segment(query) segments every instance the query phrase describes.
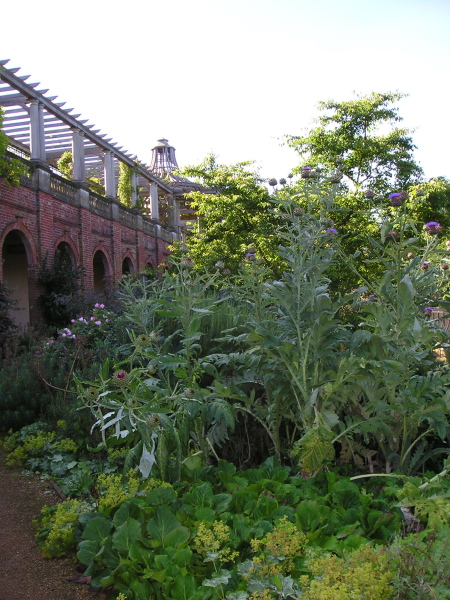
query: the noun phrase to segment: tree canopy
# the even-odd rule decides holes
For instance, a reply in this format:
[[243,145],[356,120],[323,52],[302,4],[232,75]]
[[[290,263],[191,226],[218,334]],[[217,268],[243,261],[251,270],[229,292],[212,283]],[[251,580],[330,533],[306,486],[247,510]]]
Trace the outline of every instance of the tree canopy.
[[339,169],[356,189],[362,187],[383,193],[396,188],[403,189],[409,185],[417,182],[422,174],[422,170],[413,157],[415,146],[410,135],[412,131],[396,126],[402,119],[395,104],[406,95],[396,92],[379,93],[373,92],[366,96],[358,96],[353,100],[341,102],[330,100],[318,103],[318,108],[321,113],[316,122],[316,126],[306,131],[303,136],[287,136],[287,144],[299,153],[304,164],[312,166],[322,165],[329,168],[336,165],[336,159],[341,159]]
[[220,164],[216,156],[210,153],[200,165],[184,167],[179,173],[184,176],[194,178],[208,189],[204,192],[193,192],[188,195],[192,207],[196,209],[198,218],[188,242],[191,254],[196,266],[212,267],[217,261],[222,261],[227,269],[236,270],[245,256],[249,245],[254,246],[261,257],[269,261],[274,257],[278,242],[275,234],[277,218],[271,210],[272,205],[269,191],[264,185],[257,172],[251,169],[253,162],[243,162],[232,165]]

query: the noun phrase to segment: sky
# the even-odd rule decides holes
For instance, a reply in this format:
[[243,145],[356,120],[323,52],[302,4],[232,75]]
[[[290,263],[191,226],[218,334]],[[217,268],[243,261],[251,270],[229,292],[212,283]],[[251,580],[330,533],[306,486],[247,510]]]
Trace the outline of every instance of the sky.
[[318,116],[317,102],[332,99],[340,101],[352,100],[355,93],[398,91],[409,95],[398,104],[403,126],[414,130],[412,136],[418,148],[414,156],[424,170],[426,178],[450,175],[450,0],[131,0],[114,4],[111,0],[78,0],[74,2],[24,0],[20,3],[3,3],[0,12],[0,59],[10,59],[8,67],[22,67],[20,74],[31,74],[30,82],[38,82],[92,123],[145,163],[150,161],[152,147],[163,136],[175,147],[179,166],[197,164],[211,151],[225,164],[253,160],[262,177],[284,178],[299,161],[295,152],[283,144],[284,136],[304,133]]

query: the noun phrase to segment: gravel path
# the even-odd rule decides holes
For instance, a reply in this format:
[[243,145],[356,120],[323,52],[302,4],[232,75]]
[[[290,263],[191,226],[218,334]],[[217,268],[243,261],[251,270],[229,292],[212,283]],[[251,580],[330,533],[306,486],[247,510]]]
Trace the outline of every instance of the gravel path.
[[48,560],[41,557],[35,539],[35,532],[31,522],[39,515],[41,507],[45,504],[54,504],[59,500],[54,492],[48,489],[37,477],[24,475],[18,470],[13,470],[5,465],[5,457],[3,452],[0,456],[0,600],[106,600],[106,596],[102,593],[92,589],[87,585],[70,582],[68,578],[77,575],[76,564],[69,558]]

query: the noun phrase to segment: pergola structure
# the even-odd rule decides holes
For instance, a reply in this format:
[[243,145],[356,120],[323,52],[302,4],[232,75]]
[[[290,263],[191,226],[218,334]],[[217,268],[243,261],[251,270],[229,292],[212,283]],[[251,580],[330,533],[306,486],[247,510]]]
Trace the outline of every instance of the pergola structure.
[[51,170],[56,171],[57,160],[67,151],[72,152],[73,168],[73,181],[84,186],[88,178],[94,176],[99,178],[105,190],[105,198],[116,198],[120,162],[132,168],[132,190],[131,205],[136,206],[138,190],[142,190],[149,206],[152,219],[159,221],[159,203],[163,201],[173,208],[171,225],[180,226],[179,212],[174,199],[178,194],[200,187],[185,180],[175,181],[176,177],[164,179],[151,169],[122,147],[117,145],[93,124],[89,124],[87,119],[80,119],[81,114],[74,114],[74,108],[65,108],[65,102],[56,102],[57,97],[48,95],[48,90],[39,88],[40,83],[27,83],[30,76],[18,74],[19,68],[6,68],[7,60],[0,60],[0,105],[4,111],[3,130],[10,140],[9,150],[39,164],[48,166]]

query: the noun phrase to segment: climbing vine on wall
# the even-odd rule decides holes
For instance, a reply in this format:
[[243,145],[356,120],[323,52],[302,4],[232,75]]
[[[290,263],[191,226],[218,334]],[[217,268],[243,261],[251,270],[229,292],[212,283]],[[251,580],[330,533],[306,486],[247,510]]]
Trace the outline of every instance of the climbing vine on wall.
[[0,106],[0,177],[5,179],[9,185],[19,185],[21,176],[25,172],[26,168],[24,164],[20,160],[4,156],[9,144],[9,139],[2,130],[4,113]]
[[121,203],[130,208],[132,203],[131,201],[133,189],[132,180],[133,168],[121,162],[119,169],[118,198]]

